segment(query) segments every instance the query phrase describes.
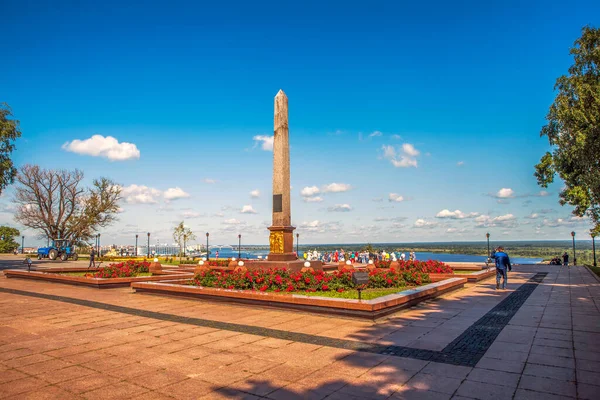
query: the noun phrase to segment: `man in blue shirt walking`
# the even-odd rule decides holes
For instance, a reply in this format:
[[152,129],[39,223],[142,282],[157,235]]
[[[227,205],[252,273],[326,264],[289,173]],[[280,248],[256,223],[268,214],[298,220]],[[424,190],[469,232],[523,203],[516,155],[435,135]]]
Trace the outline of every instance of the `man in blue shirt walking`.
[[502,285],[502,290],[506,289],[507,281],[507,272],[512,270],[512,268],[508,254],[504,251],[503,247],[498,247],[495,252],[491,257],[495,259],[496,273],[496,290],[500,289],[500,281],[501,277],[503,278]]

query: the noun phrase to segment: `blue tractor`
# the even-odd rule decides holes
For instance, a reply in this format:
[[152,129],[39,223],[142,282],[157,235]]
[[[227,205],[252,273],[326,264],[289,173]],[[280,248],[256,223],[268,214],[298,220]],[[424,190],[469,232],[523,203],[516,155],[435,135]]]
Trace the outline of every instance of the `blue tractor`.
[[61,261],[67,261],[69,258],[75,261],[78,259],[78,255],[75,251],[75,247],[71,240],[65,239],[55,239],[49,247],[38,248],[38,261],[44,258],[48,258],[51,260],[55,260],[59,257]]

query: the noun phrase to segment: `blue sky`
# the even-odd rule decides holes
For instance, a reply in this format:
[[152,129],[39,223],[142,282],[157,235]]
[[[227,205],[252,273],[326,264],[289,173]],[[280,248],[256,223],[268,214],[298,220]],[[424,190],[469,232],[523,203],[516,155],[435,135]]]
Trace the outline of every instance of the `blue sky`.
[[[87,180],[107,175],[123,186],[125,196],[119,223],[100,232],[109,243],[131,243],[136,233],[153,232],[153,239],[171,243],[171,230],[180,219],[201,235],[208,230],[216,243],[233,243],[240,232],[246,243],[265,244],[270,221],[272,153],[263,139],[273,135],[273,99],[279,88],[288,93],[290,112],[292,219],[304,243],[327,243],[483,240],[487,231],[500,240],[568,238],[572,229],[584,234],[590,223],[571,218],[569,208],[558,205],[559,182],[540,194],[532,168],[549,146],[538,134],[553,98],[554,79],[566,72],[572,61],[567,52],[585,24],[599,25],[600,5],[594,1],[474,2],[304,2],[129,2],[3,1],[2,37],[6,38],[0,70],[0,100],[9,103],[24,132],[14,156],[16,164],[35,163],[47,168],[83,169]],[[0,199],[0,223],[12,223],[9,188]]]

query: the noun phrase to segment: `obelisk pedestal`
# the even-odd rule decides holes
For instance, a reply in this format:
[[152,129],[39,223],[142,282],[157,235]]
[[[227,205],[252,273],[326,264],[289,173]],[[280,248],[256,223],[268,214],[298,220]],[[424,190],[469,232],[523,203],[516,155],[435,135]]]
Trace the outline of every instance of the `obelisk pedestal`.
[[275,97],[274,112],[274,133],[273,156],[273,193],[272,226],[268,228],[270,232],[269,242],[270,246],[269,261],[291,261],[298,259],[293,250],[294,239],[293,234],[295,227],[291,226],[290,176],[289,138],[288,115],[288,98],[281,89]]

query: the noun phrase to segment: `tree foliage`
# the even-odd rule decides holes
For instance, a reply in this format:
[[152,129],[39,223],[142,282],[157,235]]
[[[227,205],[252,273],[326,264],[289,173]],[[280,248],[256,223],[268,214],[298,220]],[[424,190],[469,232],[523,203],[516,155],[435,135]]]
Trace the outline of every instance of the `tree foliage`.
[[10,157],[13,150],[15,149],[14,142],[17,138],[21,136],[21,132],[19,128],[19,121],[14,119],[10,119],[12,116],[12,109],[5,103],[0,103],[0,194],[8,185],[13,183],[17,172]]
[[535,175],[540,186],[546,187],[553,182],[557,173],[564,182],[566,187],[560,192],[560,205],[568,204],[574,206],[573,214],[581,217],[587,214],[594,223],[596,232],[600,226],[600,29],[584,27],[580,38],[576,40],[570,52],[574,58],[574,64],[568,69],[568,75],[563,75],[556,80],[555,88],[558,93],[546,116],[547,124],[541,129],[541,136],[547,136],[553,152],[546,152],[536,166]]
[[79,242],[90,240],[98,229],[109,225],[116,220],[119,209],[118,203],[121,197],[121,188],[108,178],[94,179],[91,187],[87,188],[82,187],[83,172],[78,170],[71,171],[63,170],[47,170],[34,165],[24,165],[17,174],[17,182],[16,193],[14,198],[17,208],[15,215],[15,220],[25,226],[37,230],[43,237],[69,239]]
[[14,238],[20,236],[20,232],[18,229],[6,226],[0,226],[0,253],[11,253],[20,246],[18,242]]
[[189,227],[185,227],[183,220],[174,228],[173,235],[173,239],[178,243],[180,250],[180,262],[183,253],[182,249],[185,243],[189,243],[189,241],[194,240],[196,237]]

